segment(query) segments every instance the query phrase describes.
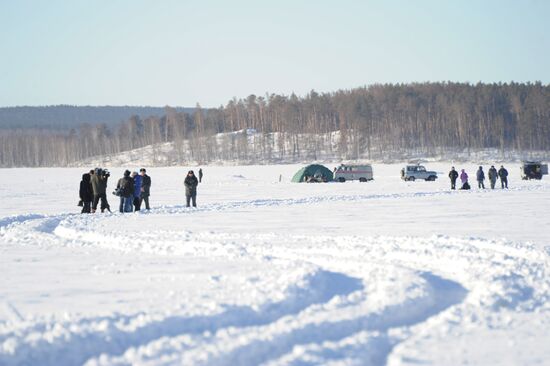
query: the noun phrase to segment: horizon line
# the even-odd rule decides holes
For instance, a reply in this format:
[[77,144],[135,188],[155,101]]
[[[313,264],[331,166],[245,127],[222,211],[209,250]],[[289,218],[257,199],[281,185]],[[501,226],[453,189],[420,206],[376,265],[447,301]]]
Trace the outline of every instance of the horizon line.
[[[423,84],[439,84],[448,85],[455,84],[472,86],[481,85],[510,85],[514,84],[535,85],[540,84],[544,87],[550,86],[550,82],[545,83],[540,80],[528,81],[516,81],[512,80],[508,81],[488,82],[479,81],[475,82],[465,81],[448,81],[425,81],[403,82],[377,82],[349,88],[341,88],[331,91],[318,91],[313,88],[307,93],[298,95],[293,91],[289,93],[278,93],[266,91],[264,94],[258,95],[252,93],[247,96],[239,98],[235,96],[229,98],[227,103],[233,100],[243,100],[252,95],[257,97],[263,95],[268,96],[272,95],[289,96],[294,95],[300,98],[307,96],[313,91],[320,94],[329,94],[336,93],[340,91],[346,91],[369,88],[376,86],[411,86]],[[199,102],[195,102],[195,106],[190,107],[186,106],[165,104],[160,106],[150,105],[126,104],[117,105],[101,104],[91,105],[93,104],[71,104],[65,103],[29,105],[25,104],[19,105],[0,105],[0,109],[15,108],[26,108],[65,107],[114,107],[163,108],[174,108],[195,109],[197,104],[204,109],[216,109],[220,107],[224,107],[223,103],[216,107],[205,107]]]

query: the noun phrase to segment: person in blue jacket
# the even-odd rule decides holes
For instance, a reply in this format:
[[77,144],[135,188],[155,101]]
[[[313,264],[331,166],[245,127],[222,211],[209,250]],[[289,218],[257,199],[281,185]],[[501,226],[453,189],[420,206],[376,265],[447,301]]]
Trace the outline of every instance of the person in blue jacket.
[[135,212],[140,211],[141,201],[141,194],[142,178],[138,173],[134,171],[132,174],[132,178],[134,179],[134,184],[133,203],[135,210],[134,209]]
[[481,165],[476,173],[476,177],[478,182],[478,188],[483,189],[485,189],[484,185],[485,175],[482,167]]

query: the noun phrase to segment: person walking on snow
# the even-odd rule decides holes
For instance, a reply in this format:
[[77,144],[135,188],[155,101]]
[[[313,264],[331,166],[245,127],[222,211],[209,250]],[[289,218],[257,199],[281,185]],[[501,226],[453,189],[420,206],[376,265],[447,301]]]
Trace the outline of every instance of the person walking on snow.
[[200,168],[198,173],[199,183],[203,182],[202,181],[203,173],[202,168]]
[[192,201],[193,207],[196,207],[196,199],[198,182],[197,178],[192,170],[190,170],[184,182],[186,193],[186,201],[187,207],[190,207],[191,200]]
[[[145,206],[146,210],[150,210],[149,201],[151,182],[151,178],[146,173],[146,169],[141,167],[140,171],[140,175],[142,179],[141,185],[141,189],[140,200],[145,202]],[[140,201],[140,205],[141,207],[141,203]]]
[[492,165],[488,172],[488,176],[490,181],[491,189],[495,189],[495,185],[498,175],[496,168]]
[[118,181],[117,186],[120,195],[120,199],[119,212],[123,213],[124,212],[132,212],[132,208],[134,188],[134,182],[130,175],[130,171],[126,170],[123,177]]
[[485,188],[484,185],[485,175],[481,166],[480,166],[476,173],[476,176],[478,184],[478,188],[484,189]]
[[499,175],[501,182],[501,186],[503,190],[505,188],[508,189],[508,184],[507,179],[508,173],[506,169],[501,165],[500,169],[498,171],[498,177]]
[[454,190],[455,190],[456,186],[456,181],[458,177],[459,176],[457,170],[456,172],[454,165],[451,169],[451,170],[449,173],[449,177],[451,181],[451,189]]

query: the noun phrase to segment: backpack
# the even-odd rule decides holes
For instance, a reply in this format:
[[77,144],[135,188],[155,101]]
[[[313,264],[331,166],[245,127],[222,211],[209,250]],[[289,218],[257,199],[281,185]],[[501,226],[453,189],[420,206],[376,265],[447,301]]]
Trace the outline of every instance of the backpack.
[[125,177],[120,180],[119,187],[120,196],[127,197],[132,195],[132,188],[133,184],[129,178]]

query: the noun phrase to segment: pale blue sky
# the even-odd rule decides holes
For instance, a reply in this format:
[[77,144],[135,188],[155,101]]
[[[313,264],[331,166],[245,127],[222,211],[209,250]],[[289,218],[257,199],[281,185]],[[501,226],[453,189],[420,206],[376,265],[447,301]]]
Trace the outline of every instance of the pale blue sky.
[[385,82],[459,81],[464,82],[550,81],[550,1],[538,0],[511,1],[479,0],[300,1],[296,0],[261,1],[241,1],[37,0],[0,0],[0,106],[68,104],[85,105],[165,105],[194,106],[198,101],[204,106],[219,106],[235,96],[262,95],[268,92],[303,95],[310,90],[327,91]]

